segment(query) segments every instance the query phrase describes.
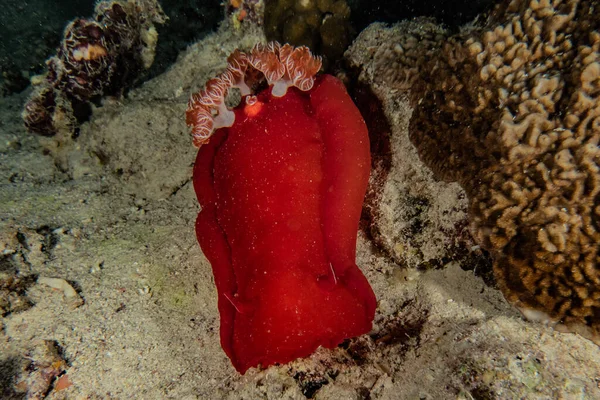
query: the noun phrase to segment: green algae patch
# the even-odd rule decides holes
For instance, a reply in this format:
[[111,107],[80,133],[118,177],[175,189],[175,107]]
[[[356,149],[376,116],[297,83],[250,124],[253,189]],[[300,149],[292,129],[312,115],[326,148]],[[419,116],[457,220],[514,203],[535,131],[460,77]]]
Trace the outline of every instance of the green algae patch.
[[151,264],[148,269],[148,284],[152,294],[152,297],[157,304],[170,310],[186,313],[191,311],[195,302],[195,289],[189,278],[182,274],[179,274],[170,267],[164,264]]
[[195,280],[190,277],[189,272],[194,268],[190,268],[187,250],[188,245],[196,246],[195,237],[191,236],[190,243],[181,237],[182,228],[178,226],[158,226],[152,228],[152,232],[146,244],[156,256],[147,265],[145,269],[148,285],[154,301],[161,306],[173,311],[177,311],[185,313],[191,311],[195,301],[196,289],[194,285]]

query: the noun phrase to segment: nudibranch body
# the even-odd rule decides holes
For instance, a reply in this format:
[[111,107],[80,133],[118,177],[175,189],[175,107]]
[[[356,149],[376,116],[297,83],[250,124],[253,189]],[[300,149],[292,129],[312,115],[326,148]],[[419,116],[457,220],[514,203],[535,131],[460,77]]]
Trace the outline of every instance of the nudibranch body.
[[[196,233],[203,252],[211,263],[218,292],[221,344],[237,370],[243,374],[248,368],[288,362],[309,355],[320,346],[333,348],[345,339],[366,333],[370,330],[376,306],[375,296],[367,280],[355,263],[357,229],[370,170],[370,156],[368,134],[364,121],[340,81],[329,75],[315,77],[320,67],[320,59],[312,56],[308,49],[270,43],[257,46],[248,54],[237,51],[230,56],[228,69],[219,77],[208,82],[205,90],[192,96],[186,115],[196,145],[200,147],[194,169],[194,188],[202,208],[196,223]],[[244,96],[239,106],[230,111],[225,104],[225,95],[231,87],[238,87]],[[270,86],[254,95],[252,90],[262,76]]]

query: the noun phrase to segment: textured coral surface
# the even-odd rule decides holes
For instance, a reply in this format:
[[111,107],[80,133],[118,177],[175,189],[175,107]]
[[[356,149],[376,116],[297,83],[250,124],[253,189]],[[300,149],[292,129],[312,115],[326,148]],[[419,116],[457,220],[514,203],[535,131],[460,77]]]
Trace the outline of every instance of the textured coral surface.
[[600,340],[600,224],[600,148],[600,21],[592,1],[580,0],[516,0],[499,5],[483,27],[472,26],[453,36],[434,26],[422,26],[397,37],[396,41],[377,49],[374,75],[398,89],[410,89],[414,112],[410,125],[411,139],[423,160],[444,180],[459,182],[468,193],[472,235],[493,255],[495,276],[506,298],[531,318],[557,322],[596,341]]

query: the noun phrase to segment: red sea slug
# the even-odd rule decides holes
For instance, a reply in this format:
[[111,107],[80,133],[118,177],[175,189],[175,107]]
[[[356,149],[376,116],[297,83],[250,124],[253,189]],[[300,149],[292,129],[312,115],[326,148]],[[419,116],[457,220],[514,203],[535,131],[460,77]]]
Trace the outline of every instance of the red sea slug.
[[[249,55],[238,51],[230,55],[228,69],[217,78],[207,82],[206,89],[191,97],[186,115],[196,145],[200,147],[193,173],[194,187],[202,209],[197,218],[196,231],[201,248],[211,264],[218,292],[218,306],[221,318],[221,345],[236,369],[243,374],[250,367],[284,363],[312,354],[320,345],[332,349],[345,339],[370,331],[377,302],[370,285],[355,263],[356,234],[370,169],[368,132],[362,117],[339,80],[329,75],[315,76],[321,65],[320,59],[312,56],[307,48],[270,43],[256,46]],[[243,97],[239,106],[230,111],[225,105],[224,98],[231,87],[239,88]],[[253,95],[252,90],[263,76],[269,87]]]

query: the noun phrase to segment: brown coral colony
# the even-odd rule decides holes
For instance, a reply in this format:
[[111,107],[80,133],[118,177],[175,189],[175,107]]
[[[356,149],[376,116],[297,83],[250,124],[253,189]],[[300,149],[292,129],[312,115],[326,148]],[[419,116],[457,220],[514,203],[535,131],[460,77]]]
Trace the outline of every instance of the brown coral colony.
[[469,195],[472,236],[493,255],[495,276],[506,298],[528,317],[579,333],[600,343],[600,140],[600,17],[592,0],[514,0],[502,3],[492,12],[486,26],[452,36],[435,32],[405,36],[401,42],[380,51],[379,73],[387,83],[402,89],[410,87],[414,113],[411,121],[410,136],[422,159],[443,179],[460,183]]

